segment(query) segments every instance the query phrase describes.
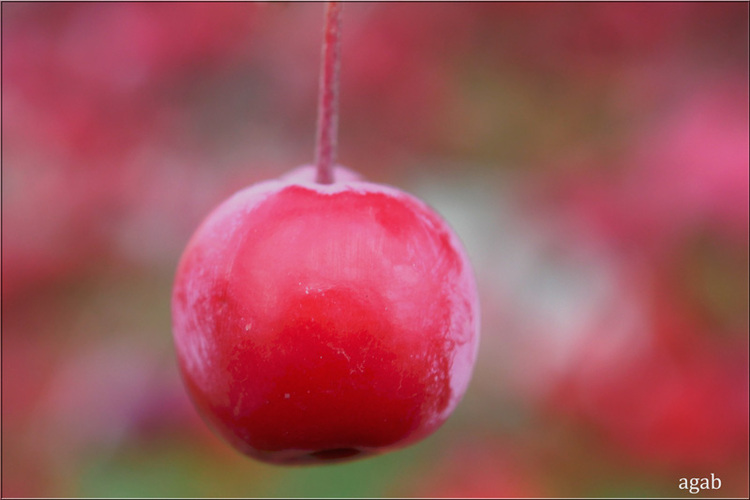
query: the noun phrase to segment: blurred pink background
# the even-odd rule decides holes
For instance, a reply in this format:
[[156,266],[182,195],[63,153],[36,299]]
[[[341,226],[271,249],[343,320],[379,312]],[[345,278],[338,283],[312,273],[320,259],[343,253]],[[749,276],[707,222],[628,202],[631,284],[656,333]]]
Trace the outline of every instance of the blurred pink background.
[[702,496],[748,496],[748,3],[363,3],[344,6],[339,161],[374,181],[395,185],[426,200],[451,223],[464,242],[477,272],[482,306],[482,337],[478,364],[467,396],[447,424],[431,438],[406,450],[350,464],[307,468],[277,468],[244,458],[209,432],[192,408],[176,372],[168,305],[176,262],[192,231],[213,206],[243,186],[278,175],[312,160],[323,6],[316,3],[6,3],[2,3],[2,496],[162,497],[167,496],[691,496],[678,487],[681,478],[719,476],[722,489],[701,491]]

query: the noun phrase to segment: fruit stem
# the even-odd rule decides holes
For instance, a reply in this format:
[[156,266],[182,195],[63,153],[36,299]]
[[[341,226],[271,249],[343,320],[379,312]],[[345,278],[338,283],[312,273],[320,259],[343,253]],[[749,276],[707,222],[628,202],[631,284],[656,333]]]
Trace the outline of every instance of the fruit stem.
[[329,1],[326,6],[319,92],[316,152],[316,158],[315,162],[317,167],[316,182],[323,184],[333,184],[333,167],[336,157],[338,119],[338,96],[340,60],[341,2]]

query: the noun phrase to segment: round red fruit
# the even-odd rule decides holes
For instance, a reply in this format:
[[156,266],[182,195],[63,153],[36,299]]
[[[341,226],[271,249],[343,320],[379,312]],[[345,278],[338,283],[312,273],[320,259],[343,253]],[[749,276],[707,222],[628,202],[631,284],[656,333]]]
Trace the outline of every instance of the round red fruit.
[[314,183],[314,167],[302,167],[284,177],[241,190],[213,211],[194,234],[179,263],[172,299],[173,329],[182,376],[197,408],[210,425],[242,452],[261,460],[277,463],[319,463],[362,457],[406,446],[434,432],[455,408],[469,384],[478,344],[479,307],[473,272],[459,239],[445,222],[423,202],[394,188],[362,181],[350,171],[336,166],[333,184]]

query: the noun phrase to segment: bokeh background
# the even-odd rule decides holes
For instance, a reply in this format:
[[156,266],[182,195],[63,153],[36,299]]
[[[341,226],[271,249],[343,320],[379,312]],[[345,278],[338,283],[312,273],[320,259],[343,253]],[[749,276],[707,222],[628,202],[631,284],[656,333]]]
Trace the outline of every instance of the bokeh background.
[[722,489],[700,495],[748,496],[748,3],[368,3],[344,5],[339,160],[374,181],[391,184],[424,198],[456,228],[476,268],[483,312],[480,356],[469,392],[448,423],[430,439],[405,450],[350,464],[301,468],[273,467],[241,456],[207,429],[187,399],[177,372],[170,327],[169,295],[177,261],[192,231],[213,206],[243,186],[281,174],[313,158],[323,5],[315,3],[2,3],[2,496],[376,496],[691,496],[677,487],[681,478],[719,476]]

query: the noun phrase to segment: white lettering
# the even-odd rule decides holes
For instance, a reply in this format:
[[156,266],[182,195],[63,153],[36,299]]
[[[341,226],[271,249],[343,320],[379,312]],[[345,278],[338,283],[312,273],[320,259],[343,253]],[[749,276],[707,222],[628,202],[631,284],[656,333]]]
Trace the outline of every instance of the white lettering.
[[720,478],[716,477],[714,473],[711,473],[710,478],[706,477],[700,478],[701,477],[687,478],[680,478],[678,486],[680,490],[687,490],[692,494],[698,494],[701,490],[716,489],[720,489],[722,484]]

